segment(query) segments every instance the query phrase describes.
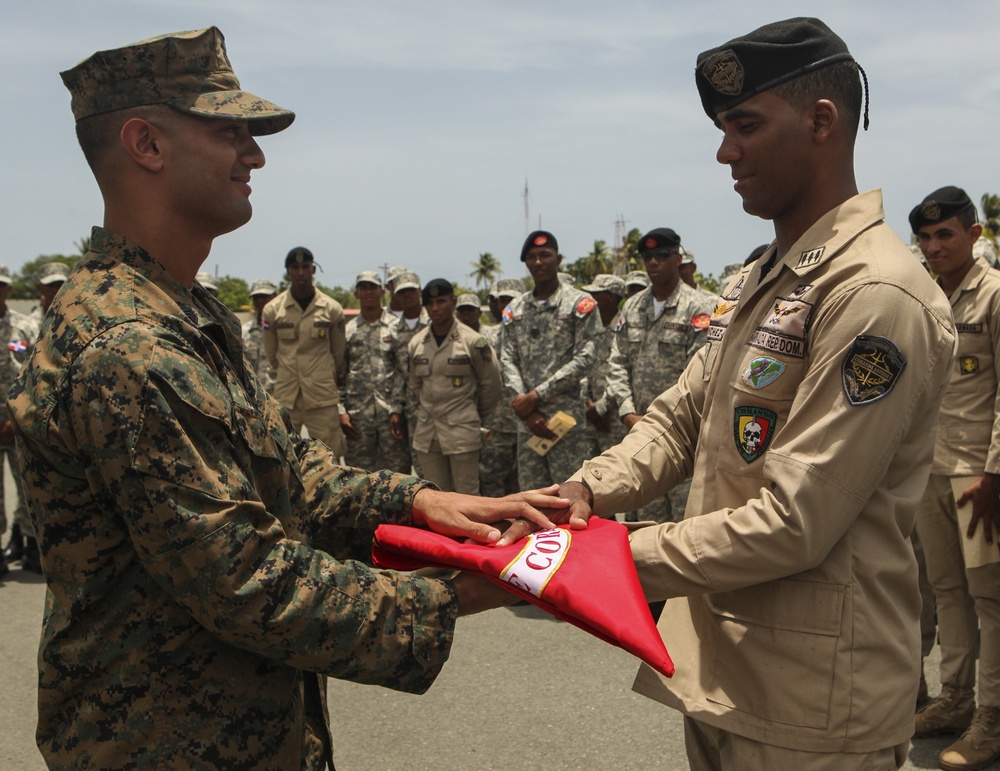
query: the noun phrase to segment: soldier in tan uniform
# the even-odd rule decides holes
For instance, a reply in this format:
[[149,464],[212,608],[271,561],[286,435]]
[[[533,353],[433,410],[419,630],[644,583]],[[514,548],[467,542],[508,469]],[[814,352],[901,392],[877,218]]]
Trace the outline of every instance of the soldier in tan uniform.
[[[976,220],[976,208],[964,190],[949,186],[934,191],[909,213],[909,222],[929,267],[951,305],[958,332],[958,351],[937,423],[933,469],[917,516],[917,530],[936,600],[941,651],[941,693],[915,716],[915,738],[943,733],[962,733],[959,739],[940,754],[940,765],[952,771],[983,768],[1000,756],[1000,548],[1000,396],[1000,274],[972,254],[983,227]],[[979,653],[978,708],[975,687],[977,628]]]
[[291,285],[266,305],[263,314],[264,341],[268,359],[275,370],[274,396],[289,411],[295,430],[299,431],[305,425],[310,436],[322,440],[339,457],[343,456],[346,446],[340,423],[338,381],[342,376],[346,346],[344,314],[340,303],[315,288],[314,281],[316,267],[311,251],[304,247],[295,247],[286,255],[285,265]]
[[262,322],[263,308],[278,294],[278,286],[268,279],[257,279],[252,284],[249,293],[254,313],[254,317],[242,325],[244,354],[267,393],[273,393],[275,377],[274,370],[269,360],[265,349]]
[[413,448],[417,454],[424,477],[444,490],[479,495],[479,465],[482,427],[501,398],[501,380],[495,357],[485,338],[455,319],[456,300],[452,284],[444,279],[433,279],[425,286],[422,293],[422,302],[432,322],[412,338],[408,347],[408,395],[417,421],[411,430]]
[[852,156],[863,98],[859,70],[845,43],[817,18],[773,23],[698,56],[695,76],[705,112],[722,133],[716,160],[729,166],[745,212],[773,221],[776,239],[764,254],[729,281],[713,314],[708,343],[692,359],[675,386],[661,394],[621,444],[589,462],[560,491],[577,502],[568,519],[579,528],[591,511],[605,517],[643,505],[693,474],[685,520],[643,528],[631,533],[631,551],[648,600],[667,600],[658,624],[677,667],[671,680],[643,665],[633,688],[683,712],[690,768],[750,771],[858,771],[902,766],[911,734],[920,658],[916,565],[909,537],[933,458],[928,436],[953,368],[956,333],[947,301],[886,224],[879,190],[858,194]]

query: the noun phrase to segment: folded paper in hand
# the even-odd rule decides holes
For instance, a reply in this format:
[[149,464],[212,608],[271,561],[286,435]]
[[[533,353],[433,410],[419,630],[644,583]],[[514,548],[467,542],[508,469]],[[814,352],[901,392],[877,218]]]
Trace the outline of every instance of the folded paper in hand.
[[576,425],[576,420],[566,412],[558,411],[547,422],[547,428],[555,434],[555,439],[547,439],[534,435],[528,438],[526,445],[539,455],[544,457],[551,448],[572,428]]
[[380,525],[376,531],[372,557],[377,566],[398,570],[413,570],[426,567],[452,568],[482,575],[522,598],[592,634],[635,655],[666,676],[673,675],[674,667],[646,603],[631,556],[626,528],[619,523],[594,517],[585,530],[570,530],[567,525],[534,533],[515,543],[502,547],[460,542],[452,538],[421,529],[397,525]]

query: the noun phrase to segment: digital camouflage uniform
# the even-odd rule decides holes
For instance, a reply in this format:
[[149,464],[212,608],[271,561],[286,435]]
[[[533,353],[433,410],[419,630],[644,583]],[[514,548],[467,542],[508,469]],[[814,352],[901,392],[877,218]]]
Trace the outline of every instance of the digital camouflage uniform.
[[[618,405],[618,419],[629,414],[644,415],[655,398],[676,383],[690,358],[706,342],[708,325],[715,302],[678,280],[677,287],[666,300],[660,315],[654,318],[653,289],[649,287],[627,300],[613,329],[607,387],[608,396]],[[630,520],[677,521],[683,518],[690,482],[685,480],[663,497],[626,516]]]
[[[27,358],[37,336],[37,327],[30,317],[8,308],[6,314],[0,318],[0,340],[7,345],[0,361],[0,392],[4,397],[8,393],[23,363]],[[6,530],[7,524],[2,458],[6,457],[16,489],[17,504],[12,517],[14,523],[20,526],[22,537],[33,537],[34,533],[25,505],[20,472],[14,444],[0,446],[0,534]],[[8,412],[5,403],[0,406],[0,425],[8,420]]]
[[387,307],[383,312],[383,317],[391,329],[394,341],[395,361],[395,368],[387,372],[386,396],[390,406],[390,411],[403,415],[406,420],[408,434],[406,441],[397,443],[388,456],[393,461],[388,468],[398,469],[404,466],[407,470],[414,469],[420,473],[411,449],[412,443],[412,430],[416,420],[416,413],[410,411],[407,402],[408,368],[408,344],[414,335],[430,323],[429,317],[423,307],[413,329],[409,327],[405,318],[395,316]]
[[273,394],[275,379],[274,369],[267,357],[263,337],[263,330],[255,318],[243,323],[242,328],[242,338],[245,355],[261,384],[267,393]]
[[[501,497],[519,490],[517,475],[517,437],[518,427],[521,422],[514,413],[508,398],[501,396],[496,408],[487,421],[486,426],[489,436],[484,439],[480,457],[480,494],[489,497]],[[498,361],[500,357],[500,339],[503,329],[502,323],[492,326],[482,326],[481,332],[491,346]]]
[[538,409],[549,419],[561,410],[576,419],[576,425],[542,457],[525,444],[532,434],[522,420],[518,420],[518,475],[520,489],[527,490],[565,481],[589,455],[583,403],[580,394],[580,381],[594,363],[595,338],[601,333],[602,326],[596,303],[590,295],[561,282],[554,294],[539,305],[529,291],[514,299],[503,312],[503,323],[501,363],[505,397],[510,401],[517,395],[535,390],[540,398]]
[[360,313],[348,322],[346,327],[347,349],[345,362],[346,380],[343,396],[344,406],[359,437],[347,439],[347,452],[345,458],[347,464],[370,470],[386,468],[409,474],[410,465],[403,460],[408,454],[406,443],[393,437],[389,429],[390,407],[385,394],[387,372],[395,367],[396,343],[392,329],[393,325],[383,313],[376,322],[369,322]]
[[94,228],[90,249],[51,308],[35,349],[11,392],[9,406],[23,459],[25,491],[40,541],[47,588],[39,662],[38,745],[52,768],[319,768],[331,760],[324,706],[326,675],[420,693],[428,687],[448,655],[457,608],[453,590],[445,583],[334,560],[347,537],[380,521],[409,523],[412,498],[422,485],[413,478],[340,467],[324,444],[292,435],[289,421],[244,363],[239,323],[200,287],[184,288],[141,248],[104,229]]
[[585,405],[587,401],[592,401],[598,414],[605,418],[610,430],[606,433],[601,431],[588,422],[586,427],[590,443],[590,455],[598,455],[621,441],[627,433],[619,418],[617,403],[606,387],[608,373],[610,368],[611,347],[614,336],[613,331],[621,316],[620,311],[595,340],[595,363],[581,383],[581,392]]

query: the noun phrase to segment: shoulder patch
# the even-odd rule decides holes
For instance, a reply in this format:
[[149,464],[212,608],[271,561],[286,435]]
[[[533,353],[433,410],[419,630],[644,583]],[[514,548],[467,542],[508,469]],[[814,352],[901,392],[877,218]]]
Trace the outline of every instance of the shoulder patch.
[[691,320],[691,326],[700,331],[706,329],[710,326],[711,319],[711,315],[706,312],[694,314]]
[[488,348],[489,344],[485,337],[480,336],[473,344],[475,349],[481,349]]
[[619,315],[613,327],[613,332],[617,333],[624,327],[626,323],[626,319],[623,315]]
[[744,383],[754,389],[761,389],[778,379],[784,372],[786,365],[778,360],[768,357],[759,357],[752,359],[742,373],[742,379]]
[[591,312],[597,305],[595,300],[591,297],[587,296],[580,299],[577,304],[575,309],[578,314],[585,315]]
[[871,403],[889,395],[898,381],[907,362],[901,351],[888,339],[875,336],[859,335],[845,355],[842,366],[843,389],[851,406],[858,406]]
[[513,318],[513,314],[511,305],[509,303],[504,309],[502,313],[502,323],[506,325],[512,322]]

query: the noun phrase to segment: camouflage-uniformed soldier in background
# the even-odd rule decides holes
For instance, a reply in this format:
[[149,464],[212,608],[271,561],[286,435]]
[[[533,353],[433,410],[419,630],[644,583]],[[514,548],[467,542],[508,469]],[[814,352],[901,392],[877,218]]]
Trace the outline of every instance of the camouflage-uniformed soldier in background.
[[[603,331],[594,298],[560,281],[557,270],[562,261],[555,236],[545,231],[534,231],[525,241],[520,255],[535,282],[534,290],[518,297],[504,309],[501,362],[505,394],[521,423],[518,430],[518,477],[521,490],[548,486],[568,478],[589,455],[583,403],[580,394],[580,381],[594,363],[595,338]],[[559,410],[566,413],[577,422],[543,457],[526,444],[532,435],[551,440],[556,437],[546,424]]]
[[[606,389],[617,404],[621,421],[628,431],[643,416],[654,399],[674,384],[695,352],[705,343],[714,303],[712,299],[692,289],[679,279],[680,237],[670,228],[656,228],[641,238],[639,246],[651,283],[650,287],[626,301],[614,331]],[[683,482],[663,497],[626,516],[627,520],[677,521],[683,518],[690,482]]]
[[411,272],[406,266],[397,265],[389,267],[386,275],[385,288],[389,295],[389,302],[386,311],[397,318],[400,318],[403,314],[403,309],[401,303],[403,298],[397,297],[395,292],[397,280],[400,275]]
[[421,473],[417,459],[413,456],[410,431],[417,418],[407,399],[408,371],[407,347],[414,335],[429,324],[429,317],[421,304],[419,276],[411,271],[403,271],[394,277],[393,300],[400,309],[399,317],[388,308],[385,313],[392,326],[392,331],[395,342],[395,370],[387,373],[386,395],[390,406],[390,428],[392,435],[401,442],[396,447],[397,452],[405,447],[405,456],[393,459],[390,468],[399,468],[399,464],[405,463],[407,469],[412,468]]
[[33,308],[30,318],[37,329],[40,325],[42,320],[57,293],[67,279],[69,270],[67,265],[61,262],[52,262],[41,265],[36,278],[36,287],[39,297],[39,304]]
[[266,354],[262,324],[262,313],[264,308],[278,293],[278,286],[268,279],[256,279],[251,286],[249,293],[255,316],[242,325],[242,334],[245,356],[267,393],[273,394],[275,379],[275,372]]
[[416,334],[408,345],[409,375],[407,395],[417,419],[411,428],[413,450],[419,459],[423,476],[443,490],[476,495],[480,492],[478,468],[482,438],[482,426],[501,398],[501,380],[495,357],[485,338],[455,319],[454,313],[457,301],[451,283],[443,279],[433,279],[425,286],[422,293],[422,302],[431,320],[430,325]]
[[585,404],[588,434],[592,455],[598,455],[608,448],[620,442],[627,432],[619,418],[617,404],[605,388],[609,366],[614,326],[620,317],[619,306],[626,294],[626,283],[621,277],[608,274],[597,274],[591,284],[584,286],[583,290],[591,294],[597,303],[604,331],[595,340],[595,363],[581,382],[581,394]]
[[198,272],[195,277],[195,280],[214,297],[218,299],[219,294],[218,287],[215,276],[211,273],[207,272]]
[[628,273],[625,279],[626,287],[626,298],[630,298],[649,286],[649,278],[645,271],[634,270]]
[[252,216],[247,179],[265,164],[256,137],[285,129],[295,115],[242,90],[228,63],[221,32],[214,28],[153,39],[96,55],[62,75],[71,92],[78,136],[104,196],[107,227],[94,228],[90,248],[51,307],[33,352],[10,393],[8,406],[23,464],[26,499],[39,536],[47,590],[39,657],[37,745],[51,768],[246,768],[317,769],[333,766],[332,745],[325,707],[326,675],[418,692],[428,688],[450,652],[456,616],[509,602],[511,594],[467,573],[446,581],[369,568],[359,561],[336,561],[344,535],[382,522],[419,523],[486,541],[497,529],[475,524],[515,515],[553,526],[523,501],[558,505],[557,499],[536,494],[500,502],[434,491],[413,477],[339,467],[327,445],[295,436],[283,413],[245,368],[238,321],[193,280],[215,236],[237,229]]
[[478,295],[471,293],[465,293],[458,296],[455,314],[459,321],[475,331],[480,332],[481,322],[481,302]]
[[345,362],[346,379],[343,391],[343,405],[345,410],[341,415],[341,425],[347,439],[346,464],[370,470],[388,468],[404,473],[410,473],[409,452],[405,442],[392,436],[389,428],[390,406],[385,393],[387,373],[395,368],[397,342],[393,335],[394,317],[383,313],[382,300],[384,294],[380,274],[375,271],[363,271],[357,276],[354,294],[359,299],[360,313],[348,321],[345,332],[347,343]]
[[679,276],[682,282],[698,292],[707,296],[714,304],[717,298],[717,294],[705,289],[698,284],[695,278],[697,270],[694,254],[681,245],[679,247],[681,255],[681,261],[678,270]]
[[[486,423],[487,430],[480,457],[480,494],[490,497],[499,497],[518,491],[517,462],[517,437],[520,421],[514,413],[507,398],[502,398]],[[499,363],[503,328],[502,312],[512,300],[524,292],[524,284],[520,279],[506,278],[495,282],[489,291],[488,302],[491,316],[494,322],[493,326],[484,326],[481,331],[491,346]]]
[[314,282],[316,266],[310,249],[301,246],[291,249],[285,260],[285,267],[290,281],[289,287],[265,306],[262,316],[265,347],[268,358],[275,370],[274,396],[289,412],[295,430],[300,431],[305,425],[310,436],[322,440],[339,457],[344,455],[346,444],[340,425],[338,384],[342,379],[345,350],[345,321],[342,306],[335,299],[316,289]]
[[[25,504],[12,427],[5,403],[0,405],[0,533],[5,532],[7,525],[3,471],[3,457],[7,460],[16,489],[16,505],[12,516],[13,522],[7,548],[0,553],[0,576],[8,571],[8,562],[20,560],[23,569],[41,573],[37,544],[34,531]],[[7,348],[0,355],[0,394],[5,396],[9,391],[37,336],[37,327],[29,317],[8,307],[6,301],[12,288],[12,279],[7,265],[0,265],[0,344],[5,343]]]

